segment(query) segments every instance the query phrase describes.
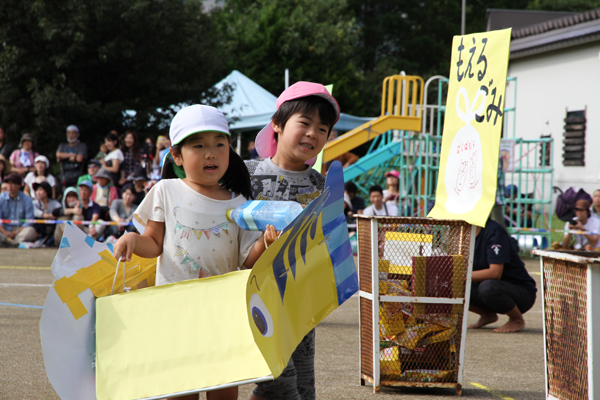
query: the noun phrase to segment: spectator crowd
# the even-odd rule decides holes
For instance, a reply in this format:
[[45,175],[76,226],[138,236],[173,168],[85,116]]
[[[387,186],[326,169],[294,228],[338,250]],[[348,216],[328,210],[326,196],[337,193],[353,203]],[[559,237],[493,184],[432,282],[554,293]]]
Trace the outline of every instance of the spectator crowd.
[[[80,132],[77,126],[71,125],[66,128],[66,142],[60,144],[55,152],[58,165],[53,168],[49,155],[39,154],[36,150],[36,139],[32,134],[24,133],[21,137],[18,146],[8,140],[5,130],[0,128],[0,247],[28,247],[59,246],[66,221],[73,221],[87,234],[97,240],[113,242],[127,231],[136,230],[131,223],[134,212],[152,186],[160,177],[161,160],[170,145],[164,137],[159,137],[160,142],[156,147],[151,137],[142,143],[137,132],[130,130],[120,135],[115,130],[107,134],[97,153],[92,158],[87,145],[80,140]],[[54,176],[51,171],[58,171]],[[40,223],[45,220],[49,223]]]
[[[59,246],[66,221],[71,221],[96,240],[113,242],[128,231],[135,230],[132,221],[133,213],[151,188],[159,179],[164,157],[170,146],[169,137],[148,138],[142,143],[137,132],[129,130],[122,135],[113,130],[107,134],[93,157],[85,143],[80,140],[80,131],[76,125],[66,127],[66,142],[59,144],[55,154],[58,165],[53,167],[49,156],[36,152],[36,138],[30,133],[23,133],[17,146],[8,140],[5,130],[0,128],[0,247],[28,247]],[[352,182],[345,183],[345,212],[352,231],[355,223],[354,214],[389,216],[410,215],[411,207],[405,204],[399,189],[400,172],[392,170],[385,174],[385,188],[375,184],[369,188],[369,206],[357,193],[357,186]],[[553,249],[600,250],[600,189],[593,194],[578,201],[574,208],[575,217],[565,224],[563,241],[552,243]],[[510,226],[533,227],[532,206],[516,203],[512,206],[506,206],[501,225]],[[509,185],[502,192],[510,204],[521,195],[516,185]],[[247,145],[250,158],[257,158],[253,140]],[[355,156],[345,166],[357,161]],[[50,223],[38,223],[45,219]]]

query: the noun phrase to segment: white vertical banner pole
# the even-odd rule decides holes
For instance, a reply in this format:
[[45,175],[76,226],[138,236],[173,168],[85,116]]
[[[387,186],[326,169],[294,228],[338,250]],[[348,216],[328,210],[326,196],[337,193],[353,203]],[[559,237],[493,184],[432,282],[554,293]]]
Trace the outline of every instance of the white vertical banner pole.
[[289,86],[289,69],[286,68],[285,71],[285,88],[286,90]]
[[378,263],[379,259],[378,254],[378,228],[377,219],[373,217],[371,220],[371,253],[372,285],[371,283],[373,300],[372,303],[372,308],[373,360],[373,393],[378,392],[380,388],[380,345],[379,308],[379,272]]
[[357,258],[358,262],[357,269],[357,273],[358,287],[359,287],[357,299],[358,300],[359,320],[358,340],[359,346],[359,360],[358,367],[359,383],[362,387],[364,384],[364,380],[362,374],[362,310],[361,306],[363,301],[361,294],[362,290],[361,281],[361,264],[361,255],[360,248],[361,238],[359,234],[359,229],[358,227],[359,223],[357,219],[355,219],[356,225],[357,249]]
[[461,36],[463,36],[465,35],[466,17],[466,0],[462,0],[461,9]]
[[[546,398],[549,399],[548,388],[548,343],[546,343],[546,338],[549,336],[546,336],[546,301],[544,300],[546,297],[544,293],[544,287],[546,286],[544,282],[544,257],[540,257],[540,283],[542,294],[542,331],[544,342],[544,390],[546,393]],[[549,272],[552,274],[552,271]]]
[[465,351],[467,330],[468,310],[470,301],[471,283],[471,277],[473,269],[474,247],[475,249],[476,231],[477,227],[473,224],[471,228],[469,252],[468,264],[467,265],[466,277],[464,307],[462,326],[462,331],[460,347],[458,377],[457,382],[462,388],[462,382],[464,367],[464,357]]
[[548,362],[547,357],[548,353],[547,344],[546,319],[545,300],[545,295],[544,290],[545,286],[544,263],[544,258],[542,255],[540,258],[540,272],[541,282],[540,284],[541,288],[542,310],[543,322],[542,326],[543,330],[544,361],[544,371],[545,387],[545,391],[546,399],[550,398],[549,397],[548,388],[549,390],[548,381]]

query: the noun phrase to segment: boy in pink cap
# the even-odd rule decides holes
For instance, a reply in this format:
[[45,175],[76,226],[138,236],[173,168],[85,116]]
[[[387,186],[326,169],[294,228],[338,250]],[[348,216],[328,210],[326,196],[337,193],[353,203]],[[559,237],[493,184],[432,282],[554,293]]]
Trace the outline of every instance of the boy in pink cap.
[[[251,176],[251,183],[254,198],[258,200],[291,200],[305,205],[309,203],[323,192],[325,180],[321,174],[311,167],[326,143],[333,127],[340,117],[340,111],[338,103],[321,84],[306,82],[297,82],[282,93],[276,101],[277,109],[270,124],[260,131],[255,140],[256,149],[261,159],[245,161]],[[295,350],[287,366],[279,377],[272,381],[258,383],[250,400],[299,400],[316,399],[314,370],[315,334],[313,329],[302,341]]]

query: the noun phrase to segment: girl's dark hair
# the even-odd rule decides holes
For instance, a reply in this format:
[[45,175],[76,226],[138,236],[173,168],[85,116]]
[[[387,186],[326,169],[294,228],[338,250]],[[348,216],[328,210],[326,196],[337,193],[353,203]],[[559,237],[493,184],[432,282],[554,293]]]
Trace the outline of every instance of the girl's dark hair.
[[252,189],[249,172],[243,160],[234,150],[230,145],[229,158],[229,165],[221,180],[222,186],[227,189],[235,193],[239,193],[249,200],[253,199]]
[[[173,166],[174,162],[171,156],[167,156],[164,160],[163,165],[161,172],[161,179],[177,179],[178,177],[175,172]],[[181,153],[181,145],[179,144],[171,147],[170,148],[171,155],[175,151]]]
[[[124,135],[123,138],[123,145],[122,149],[125,151],[128,151],[132,153],[133,157],[134,160],[138,161],[140,158],[140,153],[141,145],[138,133],[136,131],[132,130],[127,130]],[[132,135],[134,139],[134,143],[133,144],[130,148],[125,145],[125,139],[129,133],[130,134]]]
[[[249,172],[242,158],[230,146],[229,151],[229,164],[227,169],[220,182],[224,188],[231,191],[242,195],[249,200],[253,199],[252,190]],[[171,157],[167,157],[164,162],[161,174],[161,179],[173,179],[178,178],[173,168],[173,164],[174,162]],[[174,151],[180,153],[185,140],[184,139],[181,143],[171,146],[170,150],[172,154]],[[232,140],[230,136],[228,140]]]
[[[284,102],[275,113],[272,118],[272,121],[283,129],[291,116],[299,112],[302,115],[310,114],[317,110],[320,118],[323,123],[329,126],[328,137],[336,121],[337,117],[336,111],[329,101],[319,96],[312,95]],[[278,135],[275,131],[275,139],[278,140]]]
[[105,140],[108,140],[112,142],[116,142],[116,148],[119,148],[118,137],[118,136],[112,133],[110,133],[105,136]]

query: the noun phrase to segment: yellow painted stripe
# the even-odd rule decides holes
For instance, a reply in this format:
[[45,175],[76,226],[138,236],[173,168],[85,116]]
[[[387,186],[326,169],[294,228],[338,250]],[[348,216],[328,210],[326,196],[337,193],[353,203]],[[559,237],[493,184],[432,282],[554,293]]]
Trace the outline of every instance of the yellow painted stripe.
[[541,273],[537,271],[529,271],[530,274],[541,275]]
[[44,270],[49,270],[52,268],[50,267],[42,267],[24,266],[0,266],[0,269],[25,269]]
[[484,390],[491,394],[500,398],[504,400],[514,400],[514,399],[503,395],[499,393],[494,390],[483,385],[475,382],[471,382],[471,385]]

